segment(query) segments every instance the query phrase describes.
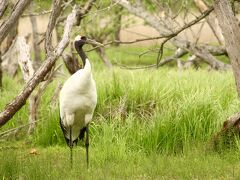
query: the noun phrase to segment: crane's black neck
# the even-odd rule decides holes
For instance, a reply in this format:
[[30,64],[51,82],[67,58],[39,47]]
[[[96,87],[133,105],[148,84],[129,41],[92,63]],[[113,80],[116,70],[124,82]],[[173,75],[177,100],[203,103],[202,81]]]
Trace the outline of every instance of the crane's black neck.
[[83,69],[85,66],[87,57],[85,53],[82,48],[84,44],[82,44],[79,42],[75,42],[75,48],[82,60],[83,64]]

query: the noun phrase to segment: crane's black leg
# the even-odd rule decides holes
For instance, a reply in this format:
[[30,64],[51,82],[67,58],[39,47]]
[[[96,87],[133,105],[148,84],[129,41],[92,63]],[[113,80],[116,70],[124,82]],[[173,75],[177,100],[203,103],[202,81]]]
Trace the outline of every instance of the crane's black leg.
[[70,126],[70,143],[69,141],[70,145],[69,143],[70,151],[70,157],[71,169],[73,165],[72,149],[73,149],[72,133],[72,126]]
[[89,150],[88,152],[89,144],[89,125],[87,125],[86,128],[86,139],[85,144],[86,150],[86,154],[87,168],[89,167]]

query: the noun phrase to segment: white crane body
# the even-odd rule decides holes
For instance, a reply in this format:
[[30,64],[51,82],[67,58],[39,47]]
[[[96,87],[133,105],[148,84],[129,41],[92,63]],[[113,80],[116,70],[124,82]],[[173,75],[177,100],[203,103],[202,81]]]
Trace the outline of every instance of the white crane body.
[[91,65],[85,53],[82,48],[84,44],[88,43],[89,44],[102,45],[92,40],[88,39],[84,36],[77,36],[74,41],[75,48],[82,60],[83,64],[83,68],[77,71],[70,77],[67,80],[64,84],[62,90],[61,90],[59,99],[60,103],[60,125],[67,143],[70,148],[70,153],[71,167],[72,165],[72,153],[73,143],[77,144],[78,140],[79,139],[83,140],[86,131],[85,145],[86,149],[86,153],[87,167],[89,163],[89,156],[88,152],[89,142],[89,123],[91,122],[93,115],[97,102],[97,94],[96,85],[92,75]]
[[66,130],[65,138],[70,139],[69,128],[72,127],[72,141],[75,141],[79,137],[80,131],[83,128],[91,121],[93,114],[95,108],[97,103],[97,94],[95,82],[92,76],[90,63],[88,59],[86,59],[86,63],[84,69],[79,70],[70,77],[67,80],[64,84],[62,89],[60,93],[60,115],[62,123]]

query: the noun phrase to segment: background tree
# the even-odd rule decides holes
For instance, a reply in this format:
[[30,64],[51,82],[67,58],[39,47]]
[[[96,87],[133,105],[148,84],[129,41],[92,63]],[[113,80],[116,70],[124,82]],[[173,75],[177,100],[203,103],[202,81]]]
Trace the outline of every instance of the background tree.
[[[100,3],[92,10],[97,12],[98,8],[99,9],[105,10],[103,12],[95,13],[91,15],[84,19],[82,29],[81,27],[82,34],[85,34],[91,38],[103,44],[108,42],[111,41],[115,41],[117,42],[113,44],[119,44],[117,41],[121,40],[120,39],[121,22],[122,12],[122,8],[117,6],[112,6],[108,4],[110,3],[104,3],[100,4]],[[105,65],[109,68],[113,67],[112,66],[111,62],[107,56],[104,47],[96,47],[96,51],[99,56],[102,60]],[[105,13],[105,11],[106,13],[107,11],[108,15],[107,18]]]

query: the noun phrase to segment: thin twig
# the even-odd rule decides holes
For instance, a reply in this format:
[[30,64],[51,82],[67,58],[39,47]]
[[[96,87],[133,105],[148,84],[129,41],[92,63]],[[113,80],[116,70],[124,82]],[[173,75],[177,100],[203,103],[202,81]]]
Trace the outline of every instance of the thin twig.
[[[45,15],[46,14],[50,14],[52,12],[52,8],[51,10],[45,10],[38,13],[32,13],[24,14],[20,17],[38,16]],[[71,3],[74,1],[72,0],[68,2],[63,4],[61,7],[63,8],[64,11],[70,4]]]
[[20,126],[15,128],[10,129],[4,132],[0,133],[0,137],[4,136],[4,135],[12,132],[23,128],[35,123],[40,121],[42,120],[37,120],[35,121],[34,121],[30,123],[23,125]]
[[38,13],[32,13],[24,14],[20,17],[24,17],[35,16],[39,16],[51,13],[52,11],[53,10],[48,10],[46,11],[42,11]]
[[87,13],[81,16],[82,18],[86,16],[92,15],[96,15],[101,12],[103,12],[107,10],[109,10],[113,7],[117,5],[119,2],[116,2],[112,4],[105,8],[97,10],[93,12],[89,13]]
[[156,64],[149,65],[145,66],[134,67],[130,67],[122,64],[116,63],[114,64],[118,66],[121,68],[131,70],[147,69],[151,68],[156,67]]
[[163,55],[163,48],[166,42],[167,42],[171,39],[176,36],[183,31],[188,28],[197,23],[201,20],[203,19],[211,13],[214,9],[215,8],[211,7],[201,15],[192,21],[185,25],[181,28],[175,32],[166,36],[166,39],[162,42],[160,47],[159,50],[157,60],[157,62],[156,65],[158,69],[158,65]]
[[147,41],[159,39],[166,38],[166,36],[156,36],[158,37],[153,37],[138,39],[130,41],[124,41],[116,40],[110,41],[101,45],[102,46],[97,46],[88,50],[87,51],[87,52],[92,51],[100,47],[106,46],[108,45],[117,43],[122,44],[131,44],[143,41]]
[[[146,38],[133,40],[134,41],[120,41],[114,40],[103,44],[102,46],[105,46],[116,43],[125,44],[130,44],[138,42],[152,40],[166,38],[161,44],[161,45],[158,52],[157,62],[155,65],[151,65],[138,67],[128,67],[124,65],[116,64],[119,66],[126,69],[143,69],[155,67],[159,67],[160,61],[162,59],[163,53],[163,48],[166,42],[167,42],[171,39],[176,36],[183,31],[188,28],[194,25],[203,19],[207,16],[212,12],[214,8],[212,7],[211,7],[201,15],[192,21],[187,24],[186,24],[181,28],[175,32],[168,35],[159,36],[155,37]],[[92,51],[100,47],[101,46],[97,46],[88,50],[87,51],[87,52]]]

